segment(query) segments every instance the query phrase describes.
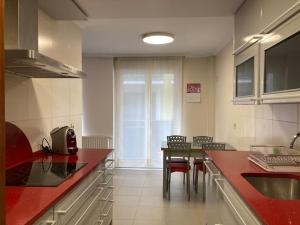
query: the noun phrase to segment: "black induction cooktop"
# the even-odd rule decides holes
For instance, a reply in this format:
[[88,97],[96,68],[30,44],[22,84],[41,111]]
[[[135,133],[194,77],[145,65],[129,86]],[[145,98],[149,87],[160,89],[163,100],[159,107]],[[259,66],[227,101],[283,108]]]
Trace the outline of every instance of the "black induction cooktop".
[[18,165],[10,169],[6,170],[6,186],[35,186],[39,187],[44,186],[53,187],[57,186],[67,179],[79,170],[84,167],[87,163],[68,162],[48,162],[50,161],[45,162],[41,161],[39,162],[33,161],[35,162],[26,162]]

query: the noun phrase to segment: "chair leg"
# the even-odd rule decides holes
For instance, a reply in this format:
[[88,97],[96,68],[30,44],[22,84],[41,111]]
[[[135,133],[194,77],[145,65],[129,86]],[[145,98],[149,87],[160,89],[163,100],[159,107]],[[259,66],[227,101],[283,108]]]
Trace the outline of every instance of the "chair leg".
[[199,173],[197,169],[196,168],[195,175],[195,185],[194,185],[195,187],[195,191],[197,194],[198,190],[198,177]]
[[185,184],[185,173],[183,173],[183,184]]
[[169,186],[168,179],[168,170],[166,170],[166,176],[165,180],[166,178],[165,184],[166,182],[166,189],[165,190],[167,195],[168,191],[168,184]]
[[193,175],[192,173],[193,178],[192,179],[194,185],[195,183],[195,169],[196,165],[194,163],[193,165]]
[[187,183],[188,195],[188,199],[190,202],[190,173],[188,170],[187,175]]
[[170,200],[171,184],[171,173],[169,170],[168,177],[168,200]]
[[202,186],[203,184],[203,202],[205,202],[206,198],[206,177],[205,179],[206,172],[204,167],[203,172],[203,179],[202,184],[203,182]]
[[187,172],[186,179],[186,184],[187,182],[186,188],[187,194],[188,192],[188,174]]

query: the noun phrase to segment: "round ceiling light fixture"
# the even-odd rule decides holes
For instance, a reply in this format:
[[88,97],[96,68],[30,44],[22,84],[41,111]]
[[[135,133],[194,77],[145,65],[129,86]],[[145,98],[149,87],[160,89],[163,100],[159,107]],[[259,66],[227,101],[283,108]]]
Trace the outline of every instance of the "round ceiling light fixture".
[[150,32],[152,33],[147,33],[143,35],[142,36],[143,43],[144,42],[148,44],[159,45],[172,43],[174,40],[174,35],[169,33],[163,32]]

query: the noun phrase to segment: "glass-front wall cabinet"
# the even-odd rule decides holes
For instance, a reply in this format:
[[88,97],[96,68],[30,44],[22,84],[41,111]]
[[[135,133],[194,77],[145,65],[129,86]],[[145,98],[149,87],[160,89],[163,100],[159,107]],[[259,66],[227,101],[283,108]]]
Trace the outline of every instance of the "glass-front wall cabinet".
[[261,48],[260,53],[261,57],[260,62],[260,76],[261,84],[260,90],[262,103],[277,103],[296,102],[300,102],[300,12],[295,16],[282,25],[261,41]]
[[254,57],[251,57],[251,58],[240,64],[236,66],[236,97],[242,97],[253,96],[254,94]]
[[270,48],[265,50],[265,56],[264,85],[264,93],[268,93],[299,89],[300,89],[300,32],[299,32]]
[[250,47],[241,53],[235,56],[235,72],[234,77],[235,75],[234,84],[234,104],[255,104],[257,97],[257,90],[258,74],[259,72],[258,67],[259,59],[258,61],[259,49],[258,44],[254,44],[254,45]]

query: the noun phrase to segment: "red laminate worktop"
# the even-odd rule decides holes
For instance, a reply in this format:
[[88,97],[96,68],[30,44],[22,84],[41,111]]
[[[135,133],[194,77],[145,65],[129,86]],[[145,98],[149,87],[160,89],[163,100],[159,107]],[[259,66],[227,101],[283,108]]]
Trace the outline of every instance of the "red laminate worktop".
[[[234,151],[236,152],[227,152],[213,151],[208,153],[212,158],[216,166],[221,170],[223,174],[239,194],[249,207],[264,224],[273,225],[300,225],[300,200],[283,200],[273,199],[266,197],[261,194],[245,180],[241,174],[244,173],[269,174],[271,174],[263,170],[248,160],[247,158],[250,152]],[[300,173],[291,173],[295,178],[300,179]]]
[[[85,166],[68,179],[56,187],[18,187],[6,186],[5,192],[6,204],[6,225],[27,225],[31,224],[47,211],[51,207],[84,178],[101,162],[110,154],[112,150],[102,149],[83,149],[78,151],[77,156],[52,155],[52,161],[56,161],[56,162],[69,160],[71,162],[83,162],[88,164]],[[34,154],[29,158],[21,160],[18,162],[31,161],[41,159],[47,160],[51,159],[49,155],[48,156],[41,152],[39,152]]]

